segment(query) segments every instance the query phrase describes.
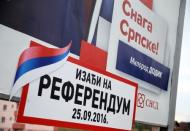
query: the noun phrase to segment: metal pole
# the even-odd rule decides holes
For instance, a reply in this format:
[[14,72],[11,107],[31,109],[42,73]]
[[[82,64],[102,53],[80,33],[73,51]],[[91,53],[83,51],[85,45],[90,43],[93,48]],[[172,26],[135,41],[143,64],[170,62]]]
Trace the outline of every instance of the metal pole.
[[184,18],[185,14],[186,0],[181,0],[180,3],[179,15],[178,22],[177,35],[176,39],[176,43],[174,59],[173,71],[172,76],[170,98],[169,116],[168,121],[168,131],[173,131],[174,129],[175,114],[176,104],[177,93],[178,79],[179,70],[180,60],[181,51],[182,39],[183,34]]

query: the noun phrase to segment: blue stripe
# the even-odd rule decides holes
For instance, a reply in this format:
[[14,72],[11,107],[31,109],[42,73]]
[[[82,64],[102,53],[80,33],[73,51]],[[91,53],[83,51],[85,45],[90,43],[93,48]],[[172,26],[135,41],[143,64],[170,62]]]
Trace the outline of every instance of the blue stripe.
[[107,21],[112,22],[112,16],[113,12],[114,0],[103,0],[102,3],[100,12],[100,16],[107,20]]
[[34,69],[44,66],[52,64],[57,62],[63,59],[68,55],[69,51],[69,50],[63,54],[56,56],[47,57],[37,58],[31,59],[27,61],[20,65],[18,69],[17,70],[14,82],[15,83],[17,79],[18,79],[25,73]]

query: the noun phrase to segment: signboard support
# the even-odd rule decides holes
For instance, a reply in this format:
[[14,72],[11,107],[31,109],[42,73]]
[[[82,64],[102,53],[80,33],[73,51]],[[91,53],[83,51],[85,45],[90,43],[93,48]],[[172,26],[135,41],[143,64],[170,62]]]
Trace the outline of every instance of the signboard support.
[[178,24],[177,34],[176,43],[174,59],[173,70],[171,82],[171,90],[170,94],[171,92],[170,99],[169,113],[168,124],[168,129],[166,130],[170,131],[173,131],[174,129],[175,112],[176,104],[177,91],[178,81],[179,68],[180,62],[181,47],[182,43],[183,30],[184,22],[185,10],[186,4],[186,0],[181,0],[180,5],[179,13]]
[[[8,95],[1,93],[0,94],[0,99],[3,100],[8,100],[9,99],[9,95]],[[19,102],[20,98],[14,96],[11,101],[18,102]]]

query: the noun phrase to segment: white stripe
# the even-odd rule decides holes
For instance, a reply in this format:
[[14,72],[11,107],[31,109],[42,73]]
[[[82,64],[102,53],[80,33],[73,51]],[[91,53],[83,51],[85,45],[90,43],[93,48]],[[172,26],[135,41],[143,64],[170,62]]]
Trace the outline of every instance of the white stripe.
[[90,27],[88,38],[88,42],[91,43],[92,42],[96,27],[96,26],[98,19],[101,7],[102,3],[102,0],[97,0],[95,6],[92,18],[91,22]]

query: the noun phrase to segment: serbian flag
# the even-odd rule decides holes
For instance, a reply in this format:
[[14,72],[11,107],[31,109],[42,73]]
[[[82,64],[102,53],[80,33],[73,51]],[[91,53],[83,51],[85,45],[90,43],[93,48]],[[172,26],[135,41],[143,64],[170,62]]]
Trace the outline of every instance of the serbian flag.
[[[66,47],[62,48],[49,48],[42,46],[37,46],[31,47],[25,50],[24,50],[19,59],[19,60],[12,89],[11,88],[10,99],[11,99],[16,92],[17,94],[17,91],[27,84],[40,77],[44,75],[52,72],[56,70],[65,64],[70,52],[71,43],[69,43]],[[36,44],[36,43],[32,41],[31,44]]]

